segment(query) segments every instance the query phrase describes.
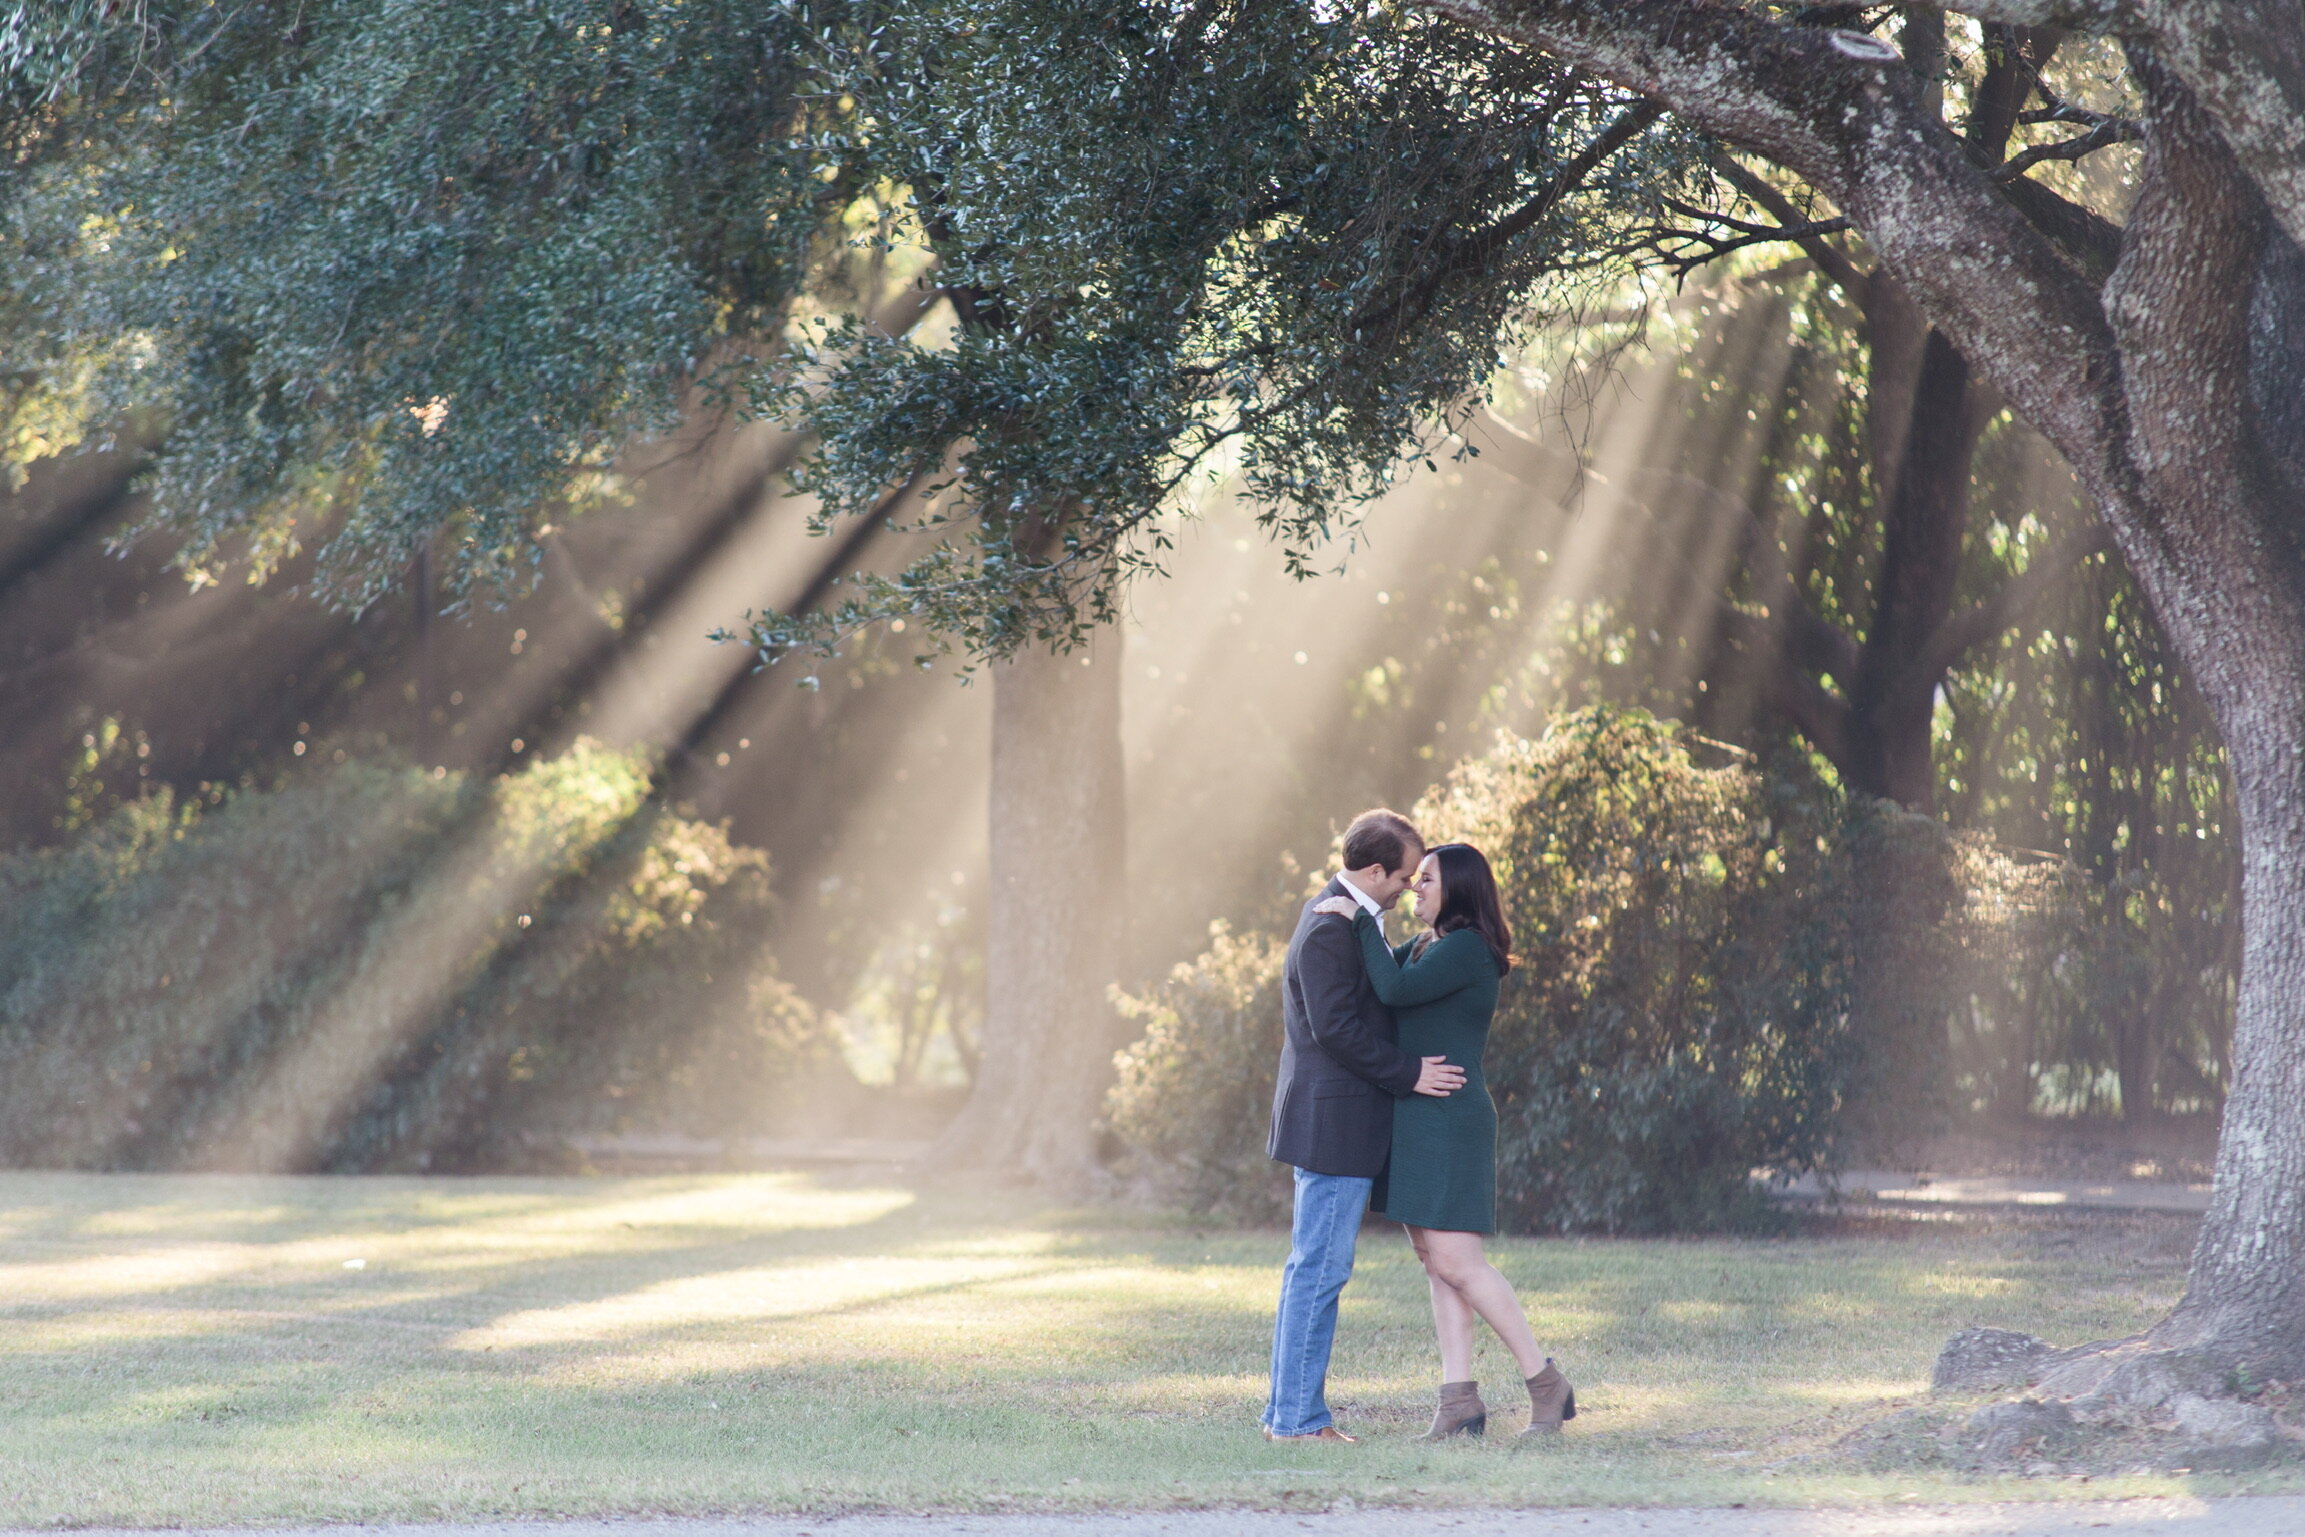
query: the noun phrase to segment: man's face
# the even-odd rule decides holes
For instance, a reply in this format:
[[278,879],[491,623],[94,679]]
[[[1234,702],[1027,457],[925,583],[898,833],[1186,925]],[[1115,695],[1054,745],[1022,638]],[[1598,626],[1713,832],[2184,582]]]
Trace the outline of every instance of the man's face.
[[1368,895],[1382,908],[1390,910],[1398,898],[1414,881],[1424,856],[1422,848],[1411,843],[1404,849],[1404,863],[1399,870],[1385,872],[1367,885]]

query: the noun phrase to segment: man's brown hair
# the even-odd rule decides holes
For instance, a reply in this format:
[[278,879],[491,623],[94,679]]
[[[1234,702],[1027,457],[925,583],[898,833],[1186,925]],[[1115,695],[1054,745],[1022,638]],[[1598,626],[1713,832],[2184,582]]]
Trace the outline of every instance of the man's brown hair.
[[1379,808],[1366,811],[1355,818],[1346,831],[1342,853],[1343,869],[1358,870],[1379,864],[1389,873],[1398,871],[1409,863],[1407,856],[1412,848],[1421,852],[1424,846],[1421,835],[1405,817],[1391,810]]

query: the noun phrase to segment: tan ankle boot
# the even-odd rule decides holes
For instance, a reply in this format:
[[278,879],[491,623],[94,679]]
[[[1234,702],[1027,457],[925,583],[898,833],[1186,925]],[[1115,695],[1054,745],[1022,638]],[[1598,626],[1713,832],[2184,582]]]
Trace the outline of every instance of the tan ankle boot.
[[1441,1384],[1436,1412],[1431,1428],[1420,1440],[1432,1442],[1459,1435],[1480,1436],[1485,1432],[1487,1410],[1477,1391],[1477,1382],[1465,1381]]
[[1564,1421],[1574,1418],[1577,1413],[1573,1387],[1559,1371],[1552,1358],[1547,1358],[1543,1370],[1526,1380],[1531,1402],[1529,1422],[1521,1436],[1558,1434]]

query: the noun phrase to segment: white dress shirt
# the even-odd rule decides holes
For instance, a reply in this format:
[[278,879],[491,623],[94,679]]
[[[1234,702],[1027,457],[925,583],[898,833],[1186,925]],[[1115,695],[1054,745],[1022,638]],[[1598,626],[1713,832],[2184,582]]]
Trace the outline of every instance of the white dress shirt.
[[1378,922],[1381,932],[1384,916],[1384,909],[1377,903],[1352,880],[1343,878],[1340,874],[1339,879],[1359,906]]

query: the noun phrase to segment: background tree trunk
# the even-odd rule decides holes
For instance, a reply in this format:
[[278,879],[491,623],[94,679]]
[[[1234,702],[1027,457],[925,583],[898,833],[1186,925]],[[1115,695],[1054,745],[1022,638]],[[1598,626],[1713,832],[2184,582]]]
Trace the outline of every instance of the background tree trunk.
[[1903,427],[1872,425],[1876,443],[1892,438],[1898,446],[1894,470],[1876,481],[1884,498],[1882,556],[1876,590],[1876,608],[1859,649],[1857,676],[1841,682],[1848,691],[1847,762],[1838,765],[1852,788],[1928,813],[1936,804],[1932,744],[1935,695],[1951,660],[1934,654],[1933,642],[1953,610],[1961,569],[1972,461],[1984,420],[1966,361],[1940,331],[1929,330],[1920,348],[1921,358]]
[[1095,1121],[1121,1031],[1106,990],[1117,979],[1128,891],[1125,864],[1125,778],[1120,733],[1120,636],[1108,627],[1083,650],[1061,655],[1035,648],[993,665],[993,737],[989,804],[991,903],[983,1054],[972,1094],[934,1151],[937,1164],[1012,1169],[1058,1189],[1078,1186],[1095,1163]]

